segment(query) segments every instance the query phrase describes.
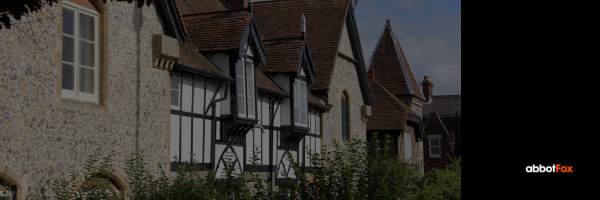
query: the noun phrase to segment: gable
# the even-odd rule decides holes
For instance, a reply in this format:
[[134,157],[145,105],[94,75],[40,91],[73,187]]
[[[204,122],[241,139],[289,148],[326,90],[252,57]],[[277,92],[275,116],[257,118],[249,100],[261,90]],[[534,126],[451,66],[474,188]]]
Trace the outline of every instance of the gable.
[[356,58],[354,55],[352,47],[350,40],[350,38],[347,27],[346,22],[344,22],[339,46],[338,51],[346,55],[347,56],[352,58],[356,60]]

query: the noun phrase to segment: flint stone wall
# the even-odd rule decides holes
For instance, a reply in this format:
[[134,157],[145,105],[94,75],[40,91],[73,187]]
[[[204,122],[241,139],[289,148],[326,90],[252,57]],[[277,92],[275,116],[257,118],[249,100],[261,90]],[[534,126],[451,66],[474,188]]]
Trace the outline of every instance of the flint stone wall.
[[22,177],[28,177],[28,196],[38,193],[42,187],[48,188],[45,180],[67,178],[70,172],[81,172],[88,156],[96,149],[104,156],[113,150],[116,154],[114,160],[115,168],[125,171],[125,157],[138,149],[144,151],[148,163],[166,163],[168,152],[164,143],[168,116],[168,72],[152,68],[152,34],[164,34],[164,22],[159,18],[155,4],[138,8],[135,3],[117,2],[107,2],[108,28],[103,34],[108,34],[108,46],[106,60],[108,69],[101,72],[99,82],[107,87],[100,93],[101,103],[97,104],[64,99],[57,95],[57,86],[60,82],[61,50],[60,33],[58,28],[61,22],[62,3],[43,7],[40,12],[32,13],[18,21],[11,19],[13,28],[0,30],[0,161],[12,167]]
[[338,143],[343,144],[342,140],[341,97],[342,92],[346,91],[349,97],[350,121],[349,119],[350,129],[350,136],[349,140],[354,139],[359,139],[365,142],[366,140],[366,122],[362,122],[361,111],[361,107],[364,103],[356,69],[355,63],[341,56],[337,56],[330,84],[328,95],[332,95],[335,97],[334,107],[331,108],[329,113],[323,113],[323,130],[322,141],[329,151],[333,151],[333,140],[335,139]]

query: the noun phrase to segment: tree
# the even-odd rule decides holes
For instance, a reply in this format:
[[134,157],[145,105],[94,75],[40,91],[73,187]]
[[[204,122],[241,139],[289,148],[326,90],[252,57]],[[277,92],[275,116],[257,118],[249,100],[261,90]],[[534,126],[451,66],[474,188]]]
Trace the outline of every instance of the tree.
[[[52,6],[55,2],[56,4],[58,0],[11,0],[2,0],[0,3],[0,32],[3,28],[10,29],[11,27],[11,20],[9,16],[12,16],[15,20],[19,21],[24,16],[32,12],[38,12],[43,6],[48,5]],[[136,0],[138,7],[142,7],[145,3],[148,7],[152,2],[152,0]],[[126,1],[131,4],[134,0],[115,0],[119,2]],[[107,0],[102,0],[103,4],[107,2]]]

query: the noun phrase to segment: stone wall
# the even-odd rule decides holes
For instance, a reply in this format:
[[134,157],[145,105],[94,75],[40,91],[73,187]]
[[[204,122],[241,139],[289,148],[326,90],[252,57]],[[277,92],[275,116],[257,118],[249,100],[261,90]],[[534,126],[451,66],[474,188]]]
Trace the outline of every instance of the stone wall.
[[105,10],[100,18],[101,27],[100,76],[100,104],[60,98],[61,69],[61,49],[62,45],[61,24],[62,0],[57,5],[43,7],[40,13],[33,13],[17,21],[12,18],[13,26],[10,30],[2,29],[0,35],[0,162],[12,167],[22,177],[27,177],[28,195],[37,194],[42,187],[48,187],[45,181],[50,179],[67,178],[70,171],[81,172],[85,161],[94,150],[99,150],[103,156],[112,151],[116,152],[115,169],[124,170],[125,157],[138,149],[144,151],[148,163],[165,163],[168,153],[164,141],[168,123],[168,72],[152,68],[152,34],[164,34],[164,24],[160,18],[154,5],[137,8],[136,3],[116,2],[98,3],[98,7]]
[[363,122],[361,118],[361,107],[364,103],[355,64],[351,61],[341,56],[337,56],[334,69],[333,71],[328,94],[333,96],[336,101],[331,104],[335,105],[330,109],[330,113],[323,113],[323,128],[322,143],[327,146],[328,150],[332,150],[333,146],[333,138],[339,143],[342,143],[341,108],[341,95],[343,91],[346,91],[349,96],[350,108],[350,139],[361,139],[362,141],[366,141],[366,122]]

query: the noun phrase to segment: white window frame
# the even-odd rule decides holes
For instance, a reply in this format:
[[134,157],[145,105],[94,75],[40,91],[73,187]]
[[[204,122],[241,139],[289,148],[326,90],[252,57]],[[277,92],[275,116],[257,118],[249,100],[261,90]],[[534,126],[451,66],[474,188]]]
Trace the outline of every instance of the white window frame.
[[[63,9],[73,10],[75,12],[74,23],[74,37],[61,32],[61,36],[65,36],[74,38],[74,63],[70,63],[65,61],[61,61],[61,69],[62,67],[62,62],[73,66],[74,68],[73,74],[74,74],[73,80],[74,90],[62,89],[62,98],[77,99],[95,103],[99,103],[99,72],[100,74],[99,65],[99,37],[100,33],[99,28],[99,14],[98,12],[81,6],[71,2],[63,1]],[[81,13],[94,17],[94,41],[90,41],[94,43],[94,59],[92,68],[94,72],[94,94],[87,93],[79,91],[79,72],[82,67],[90,69],[90,67],[79,65],[79,39],[79,17]]]
[[[429,141],[429,151],[430,155],[428,156],[433,157],[441,157],[441,142],[440,138],[430,138]],[[438,146],[435,147],[438,147],[439,149],[439,154],[434,154],[432,153],[432,149],[434,146],[432,146],[432,140],[438,140]]]
[[[298,104],[294,103],[294,113],[299,113],[298,116],[299,116],[297,120],[295,116],[294,117],[294,124],[298,126],[307,127],[308,127],[308,111],[307,113],[308,108],[307,95],[308,91],[307,87],[306,82],[303,81],[298,79],[295,79],[294,84],[294,101],[298,101]],[[306,123],[302,123],[302,115],[304,112],[304,122]],[[302,103],[304,103],[304,109],[302,109]],[[304,89],[304,93],[301,92],[303,87]],[[297,105],[298,107],[295,106]]]
[[411,133],[409,132],[405,132],[404,137],[404,146],[405,156],[405,160],[411,160],[412,162],[412,156],[411,141],[412,143],[411,137]]

